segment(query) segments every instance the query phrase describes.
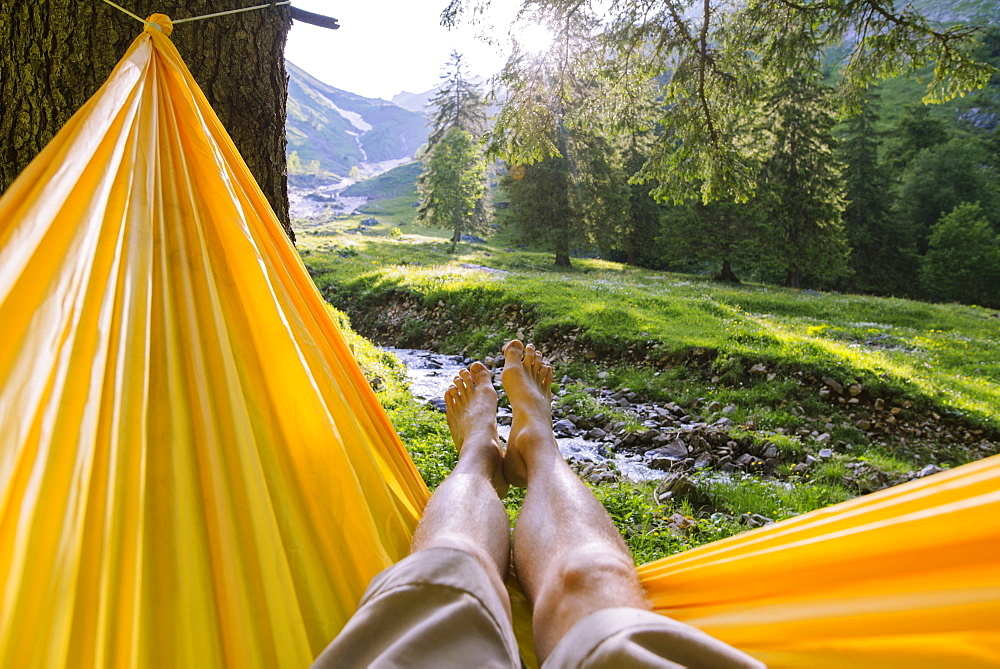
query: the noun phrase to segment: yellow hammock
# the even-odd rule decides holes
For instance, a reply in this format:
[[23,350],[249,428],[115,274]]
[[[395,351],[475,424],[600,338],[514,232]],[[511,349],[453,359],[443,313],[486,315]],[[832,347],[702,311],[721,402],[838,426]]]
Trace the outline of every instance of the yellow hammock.
[[[304,667],[343,626],[372,575],[403,556],[428,493],[244,162],[169,40],[170,20],[156,14],[107,80],[0,200],[0,666]],[[761,529],[642,567],[641,573],[658,611],[691,623],[777,667],[997,666],[1000,657],[1000,460],[993,458]]]

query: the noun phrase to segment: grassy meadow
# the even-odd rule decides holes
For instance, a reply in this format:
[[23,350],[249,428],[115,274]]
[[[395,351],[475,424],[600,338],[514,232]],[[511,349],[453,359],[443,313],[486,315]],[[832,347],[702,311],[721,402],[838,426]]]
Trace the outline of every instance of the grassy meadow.
[[[607,410],[583,390],[584,386],[626,388],[651,401],[673,401],[711,422],[723,405],[736,435],[777,445],[783,463],[773,475],[692,476],[698,494],[660,504],[654,483],[619,482],[593,485],[641,563],[747,529],[747,514],[778,520],[867,492],[851,484],[850,472],[862,465],[896,478],[932,463],[945,468],[1000,451],[1000,314],[974,306],[938,305],[898,299],[801,291],[754,284],[726,285],[696,276],[651,271],[600,260],[574,259],[571,270],[555,269],[549,254],[495,244],[463,243],[450,255],[447,231],[416,227],[412,196],[371,202],[359,215],[298,223],[298,248],[318,287],[330,303],[347,313],[358,332],[402,346],[423,347],[479,359],[496,355],[505,341],[517,336],[536,342],[554,362],[557,379],[572,378],[558,390],[557,406],[582,416]],[[431,488],[450,471],[454,457],[443,415],[417,405],[403,389],[403,369],[360,337],[353,344],[393,421]],[[826,445],[835,452],[806,473],[792,465]],[[872,407],[894,408],[883,433],[866,425]],[[862,403],[829,396],[829,385],[855,389]],[[513,516],[521,500],[516,490],[506,500]],[[379,222],[359,233],[359,220],[372,216]],[[625,410],[620,412],[627,430],[640,429]]]

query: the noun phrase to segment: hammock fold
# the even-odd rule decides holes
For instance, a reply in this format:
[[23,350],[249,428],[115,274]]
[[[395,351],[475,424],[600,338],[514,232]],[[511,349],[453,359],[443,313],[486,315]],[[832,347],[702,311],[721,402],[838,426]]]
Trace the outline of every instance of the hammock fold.
[[[99,92],[76,114],[0,200],[0,589],[0,666],[229,666],[248,667],[307,666],[349,617],[372,575],[406,555],[410,538],[428,493],[305,270],[237,151],[165,33],[147,25]],[[168,19],[152,17],[169,33]]]
[[[155,14],[97,94],[81,108],[0,200],[0,666],[306,667],[347,621],[371,577],[403,556],[429,494],[297,255],[229,137],[168,38],[170,19]],[[657,611],[699,627],[776,667],[1000,666],[1000,460],[998,456],[644,565],[639,572]]]

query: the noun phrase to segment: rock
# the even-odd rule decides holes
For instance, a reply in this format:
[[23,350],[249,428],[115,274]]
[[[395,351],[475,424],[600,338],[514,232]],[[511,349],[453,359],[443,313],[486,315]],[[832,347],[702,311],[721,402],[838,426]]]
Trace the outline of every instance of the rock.
[[861,430],[866,431],[870,430],[872,426],[871,422],[866,419],[859,419],[855,424],[856,427]]
[[566,436],[574,436],[576,433],[576,426],[569,420],[563,419],[558,421],[557,421],[553,427],[553,431],[557,434],[562,434]]
[[440,412],[445,413],[447,405],[443,399],[435,398],[427,401],[427,405],[433,409]]
[[830,443],[832,438],[829,433],[823,433],[816,437],[817,442],[822,445],[826,445]]
[[768,444],[761,455],[766,459],[775,459],[779,457],[780,453],[778,448],[773,444]]
[[506,415],[502,415],[498,417],[498,424],[502,426],[508,426],[512,424],[512,416]]
[[717,401],[713,401],[707,406],[707,410],[710,414],[718,411],[722,408],[722,404]]
[[585,431],[588,431],[594,427],[594,426],[591,420],[584,417],[578,417],[573,421],[578,429]]
[[677,474],[668,475],[657,487],[654,493],[655,498],[661,503],[671,500],[678,500],[683,499],[697,492],[696,488],[684,474],[677,473]]
[[727,454],[719,458],[717,462],[717,466],[724,467],[731,464],[732,460],[731,456]]
[[880,397],[875,399],[874,406],[875,410],[880,411],[884,409],[885,403],[885,399]]
[[856,384],[852,384],[848,389],[849,394],[853,397],[857,397],[862,393],[863,389],[861,385]]
[[767,372],[767,367],[762,363],[758,363],[750,368],[749,372],[754,373],[763,373]]
[[693,464],[693,468],[698,470],[705,469],[711,466],[712,460],[712,456],[708,453],[701,453],[695,460]]
[[757,522],[761,525],[771,524],[775,522],[773,519],[767,517],[760,514],[751,514],[751,519]]
[[819,460],[811,455],[806,455],[803,462],[808,466],[811,466],[817,462]]
[[917,475],[918,478],[922,478],[928,476],[939,473],[945,470],[933,464],[929,464],[920,470]]
[[819,392],[819,397],[822,399],[828,399],[832,396],[832,391],[828,388],[824,387]]
[[362,219],[359,224],[360,226],[369,227],[377,226],[379,223],[377,219],[373,217]]
[[828,448],[824,448],[819,451],[818,455],[820,459],[829,459],[833,457],[833,453],[832,449]]
[[834,391],[839,395],[843,394],[844,390],[844,386],[834,379],[830,377],[823,377],[822,380],[823,383]]
[[594,427],[587,432],[584,437],[586,440],[593,441],[599,441],[605,439],[607,436],[607,432],[599,427]]
[[646,452],[644,457],[647,461],[647,466],[656,469],[670,469],[674,464],[687,458],[689,454],[686,447],[680,440],[676,440],[664,446],[659,447]]
[[759,468],[763,465],[763,461],[759,458],[751,454],[745,454],[740,456],[735,460],[734,465],[747,469]]
[[496,363],[496,359],[494,357],[488,356],[486,357],[485,357],[483,361],[484,365],[485,365],[490,368],[494,367]]
[[602,371],[597,374],[597,378],[602,380],[607,378],[610,374],[606,371]]
[[737,407],[734,405],[729,405],[722,409],[722,413],[725,415],[731,414],[736,411]]
[[630,403],[626,398],[622,398],[616,401],[617,405],[622,408],[628,408],[632,405]]
[[712,423],[711,427],[718,429],[728,429],[732,427],[734,423],[730,418],[723,417]]

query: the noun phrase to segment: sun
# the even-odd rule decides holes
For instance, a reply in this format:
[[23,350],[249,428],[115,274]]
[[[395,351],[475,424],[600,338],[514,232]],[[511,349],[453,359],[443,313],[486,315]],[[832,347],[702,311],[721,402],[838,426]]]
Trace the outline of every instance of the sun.
[[516,26],[513,38],[520,50],[537,55],[545,53],[550,49],[554,40],[554,35],[547,27],[540,23],[532,22]]

